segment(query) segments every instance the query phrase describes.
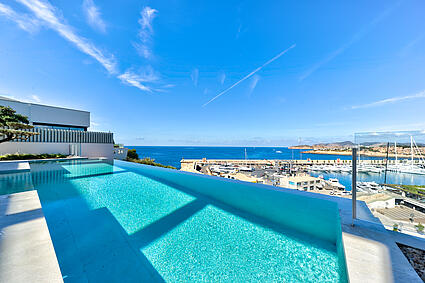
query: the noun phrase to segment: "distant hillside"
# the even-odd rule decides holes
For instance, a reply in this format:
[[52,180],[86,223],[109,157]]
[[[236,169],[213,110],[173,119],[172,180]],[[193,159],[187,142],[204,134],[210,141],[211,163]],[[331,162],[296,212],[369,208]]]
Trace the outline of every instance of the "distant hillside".
[[340,148],[349,148],[353,146],[354,144],[353,142],[349,141],[342,141],[344,142],[327,143],[323,143],[311,145],[302,145],[292,146],[288,148],[290,149],[321,149]]
[[323,143],[314,145],[313,147],[317,147],[321,146],[326,147],[351,147],[355,145],[353,142],[349,141],[342,141],[344,142],[327,143]]
[[292,146],[288,148],[290,149],[313,149],[313,146],[307,145],[296,145],[298,146]]

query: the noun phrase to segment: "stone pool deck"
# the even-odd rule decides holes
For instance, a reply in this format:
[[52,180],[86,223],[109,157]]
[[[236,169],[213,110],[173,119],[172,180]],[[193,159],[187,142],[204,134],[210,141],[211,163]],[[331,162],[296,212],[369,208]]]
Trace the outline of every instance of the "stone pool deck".
[[342,225],[342,235],[348,275],[350,282],[403,282],[418,283],[423,282],[413,268],[395,242],[409,244],[414,247],[423,248],[425,243],[422,239],[408,235],[395,234],[391,231],[386,230],[379,220],[373,216],[365,203],[361,201],[357,202],[357,219],[353,222],[352,217],[351,204],[352,200],[332,197],[339,205]]
[[38,195],[36,191],[25,192],[0,196],[0,282],[63,282],[61,273],[49,232],[48,227],[41,206]]

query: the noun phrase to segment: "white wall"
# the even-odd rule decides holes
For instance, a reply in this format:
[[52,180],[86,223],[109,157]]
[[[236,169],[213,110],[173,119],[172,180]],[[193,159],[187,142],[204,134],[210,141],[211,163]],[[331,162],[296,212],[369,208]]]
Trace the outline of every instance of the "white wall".
[[42,123],[65,125],[77,126],[84,127],[90,127],[90,112],[43,105],[2,99],[0,97],[0,105],[4,106],[8,106],[15,110],[18,113],[27,116],[31,123],[35,122]]
[[97,143],[82,143],[81,146],[81,156],[84,157],[104,157],[109,159],[113,159],[113,155],[114,151],[113,144],[109,144],[101,143],[103,144]]
[[[59,154],[70,155],[70,143],[43,143],[21,142],[7,142],[0,144],[0,155],[20,153],[21,154],[40,154],[44,153],[55,154]],[[104,157],[109,159],[113,159],[113,144],[97,143],[81,143],[81,155],[83,157]],[[79,146],[80,144],[76,144]]]

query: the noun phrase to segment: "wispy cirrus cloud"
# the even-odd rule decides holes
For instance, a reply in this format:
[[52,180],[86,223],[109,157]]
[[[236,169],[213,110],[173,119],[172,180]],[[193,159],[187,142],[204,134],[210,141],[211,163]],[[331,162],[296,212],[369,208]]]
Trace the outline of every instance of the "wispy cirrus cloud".
[[193,83],[195,87],[198,85],[199,73],[199,69],[196,68],[192,70],[191,74],[191,78]]
[[404,57],[405,56],[410,52],[412,48],[425,38],[425,33],[421,33],[415,38],[411,41],[409,42],[404,46],[400,52],[400,56]]
[[146,91],[151,92],[151,90],[150,88],[143,84],[144,80],[143,77],[141,77],[138,75],[130,71],[127,71],[117,77],[124,83],[135,87],[143,91]]
[[226,77],[226,74],[224,72],[220,72],[218,76],[218,79],[221,85],[223,85],[225,81]]
[[351,37],[350,40],[332,52],[330,54],[307,70],[298,80],[302,81],[308,77],[324,65],[328,63],[338,56],[343,53],[355,43],[359,41],[362,38],[372,29],[391,14],[396,8],[400,5],[401,1],[399,1],[382,12],[373,19],[370,23],[365,26]]
[[47,1],[43,0],[15,0],[25,6],[34,13],[37,19],[43,22],[47,26],[58,33],[62,37],[73,44],[75,46],[81,51],[90,56],[100,63],[110,74],[116,74],[117,72],[116,62],[113,55],[107,55],[85,38],[78,35],[70,25],[66,24],[64,20],[59,16],[59,12]]
[[140,28],[138,35],[140,42],[134,44],[135,47],[139,54],[147,59],[152,58],[152,41],[153,29],[152,24],[155,17],[158,12],[157,10],[150,7],[146,5],[141,12],[141,17],[138,21]]
[[248,94],[251,95],[255,88],[256,88],[257,84],[260,79],[260,76],[256,74],[253,76],[252,77],[251,81],[249,85],[249,90]]
[[137,72],[135,72],[131,70],[127,70],[125,73],[118,76],[120,80],[126,84],[131,85],[140,89],[141,90],[151,92],[152,90],[151,88],[146,86],[145,83],[152,83],[157,81],[160,79],[159,75],[155,72],[151,66],[142,69]]
[[26,14],[19,14],[12,9],[11,7],[4,4],[0,3],[0,15],[2,15],[8,19],[15,22],[20,28],[30,33],[34,33],[34,32],[38,31],[41,25],[40,21]]
[[[204,107],[229,91],[233,88],[254,75],[259,71],[265,67],[279,58],[290,50],[296,47],[296,44],[293,44],[293,45],[286,49],[281,52],[280,53],[264,63],[264,64],[257,68],[241,79],[214,97],[204,104],[201,106]],[[254,84],[256,85],[258,81]]]
[[18,13],[8,6],[0,3],[0,14],[17,23],[20,28],[31,33],[40,26],[48,27],[54,31],[63,38],[72,44],[82,52],[94,59],[104,67],[108,73],[115,76],[126,84],[136,87],[141,90],[150,92],[151,88],[143,84],[145,82],[152,81],[152,75],[148,81],[146,74],[142,74],[135,73],[131,70],[127,70],[124,74],[120,74],[117,66],[117,62],[113,56],[95,46],[92,42],[76,33],[73,27],[68,24],[62,17],[60,12],[46,0],[14,0],[30,10],[35,15],[22,14]]
[[425,90],[424,90],[414,94],[405,96],[401,96],[389,98],[377,101],[370,103],[360,105],[352,106],[351,109],[355,109],[368,108],[381,106],[383,105],[412,100],[416,99],[425,98]]
[[96,30],[101,32],[104,33],[106,32],[106,25],[101,16],[101,14],[99,9],[92,0],[84,0],[83,3],[82,7],[87,21],[90,26]]

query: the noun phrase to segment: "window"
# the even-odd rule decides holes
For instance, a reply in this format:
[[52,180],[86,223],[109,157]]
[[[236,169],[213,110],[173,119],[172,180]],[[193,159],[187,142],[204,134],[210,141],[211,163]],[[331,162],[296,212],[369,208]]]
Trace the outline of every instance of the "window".
[[41,128],[56,129],[65,130],[82,131],[86,131],[86,128],[82,127],[71,126],[63,125],[58,125],[43,123],[39,123],[35,122],[32,124],[36,127]]

